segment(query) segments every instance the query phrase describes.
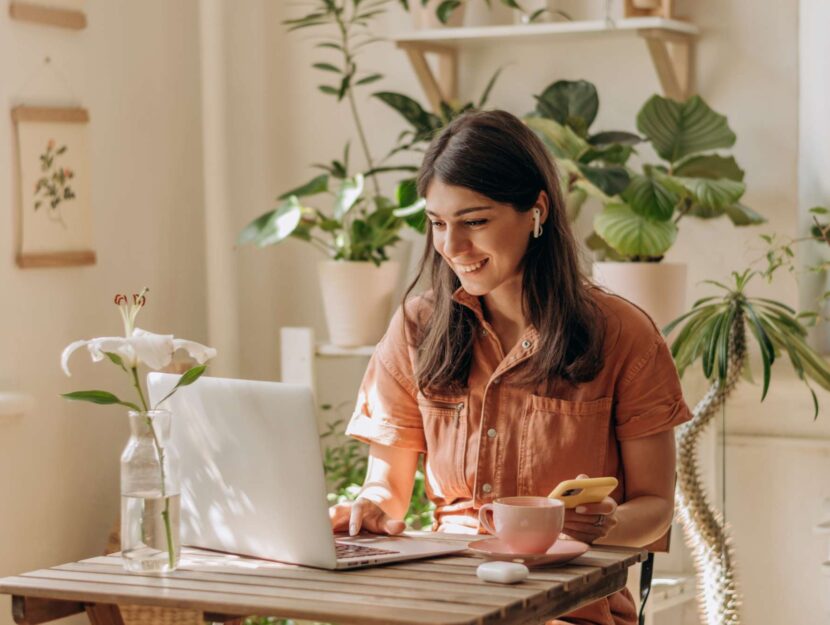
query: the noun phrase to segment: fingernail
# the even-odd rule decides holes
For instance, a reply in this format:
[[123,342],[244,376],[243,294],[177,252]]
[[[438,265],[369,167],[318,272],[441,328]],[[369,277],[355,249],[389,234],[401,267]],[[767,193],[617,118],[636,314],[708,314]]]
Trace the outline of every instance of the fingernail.
[[350,524],[349,528],[349,532],[350,536],[353,536],[357,534],[357,528],[355,524]]
[[575,508],[575,512],[579,514],[583,514],[587,513],[587,508],[583,506],[578,506]]

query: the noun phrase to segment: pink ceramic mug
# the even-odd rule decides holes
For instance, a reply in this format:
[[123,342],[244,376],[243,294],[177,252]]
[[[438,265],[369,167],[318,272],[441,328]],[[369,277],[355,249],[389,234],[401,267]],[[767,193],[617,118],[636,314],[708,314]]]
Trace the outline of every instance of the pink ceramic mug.
[[495,535],[516,553],[545,553],[556,541],[563,528],[565,511],[562,501],[545,497],[520,496],[495,499],[494,503],[482,505],[479,512],[480,523],[490,533]]

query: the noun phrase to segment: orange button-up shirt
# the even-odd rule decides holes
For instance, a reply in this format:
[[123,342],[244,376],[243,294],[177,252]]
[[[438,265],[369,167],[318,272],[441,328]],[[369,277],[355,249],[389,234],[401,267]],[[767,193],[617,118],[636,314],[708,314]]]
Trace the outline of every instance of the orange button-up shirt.
[[[418,389],[414,375],[415,348],[405,339],[416,335],[415,327],[404,332],[405,317],[399,309],[370,360],[347,433],[363,441],[424,452],[427,496],[436,504],[434,530],[479,532],[478,508],[496,498],[518,495],[546,496],[560,482],[583,473],[591,477],[616,476],[620,484],[611,495],[619,504],[627,500],[619,443],[669,430],[691,418],[670,353],[658,329],[647,315],[626,300],[595,288],[591,291],[607,321],[603,368],[594,380],[575,385],[558,378],[536,388],[513,382],[514,374],[538,349],[538,330],[530,326],[506,355],[490,325],[485,319],[478,299],[459,288],[453,300],[471,309],[480,323],[474,338],[473,357],[466,391],[456,394],[424,394]],[[636,622],[633,600],[625,590],[564,617],[568,622],[618,625]],[[419,297],[406,304],[410,323],[423,323],[429,318],[429,298]]]

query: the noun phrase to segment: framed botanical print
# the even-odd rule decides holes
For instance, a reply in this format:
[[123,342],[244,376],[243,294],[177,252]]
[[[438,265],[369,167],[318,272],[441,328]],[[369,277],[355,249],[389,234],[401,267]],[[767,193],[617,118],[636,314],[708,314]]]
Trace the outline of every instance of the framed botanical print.
[[60,108],[19,106],[12,110],[12,118],[15,125],[17,189],[17,263],[21,268],[84,265],[94,264],[97,260],[92,243],[92,215],[88,136],[89,115],[83,108]]

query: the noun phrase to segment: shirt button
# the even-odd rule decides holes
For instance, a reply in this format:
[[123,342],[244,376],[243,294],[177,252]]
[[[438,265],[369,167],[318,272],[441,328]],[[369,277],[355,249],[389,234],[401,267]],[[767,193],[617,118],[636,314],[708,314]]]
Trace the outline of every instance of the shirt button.
[[486,493],[490,493],[492,491],[492,487],[490,483],[486,483],[482,485],[482,492]]
[[524,340],[522,343],[522,347],[525,349],[526,349],[530,348],[532,343],[528,340]]
[[497,432],[494,428],[490,428],[487,432],[488,437],[491,438],[495,438],[497,434]]

